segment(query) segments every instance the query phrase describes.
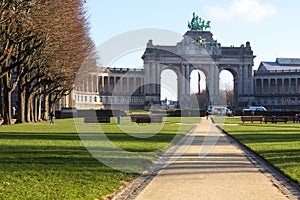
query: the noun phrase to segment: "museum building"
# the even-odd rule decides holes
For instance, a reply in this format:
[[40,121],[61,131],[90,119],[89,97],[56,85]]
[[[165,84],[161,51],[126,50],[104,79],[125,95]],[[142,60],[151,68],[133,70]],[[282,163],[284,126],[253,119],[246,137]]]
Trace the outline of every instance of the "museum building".
[[254,92],[252,104],[258,105],[262,105],[271,110],[300,110],[300,58],[277,58],[275,62],[261,62],[257,70],[254,70],[253,78]]

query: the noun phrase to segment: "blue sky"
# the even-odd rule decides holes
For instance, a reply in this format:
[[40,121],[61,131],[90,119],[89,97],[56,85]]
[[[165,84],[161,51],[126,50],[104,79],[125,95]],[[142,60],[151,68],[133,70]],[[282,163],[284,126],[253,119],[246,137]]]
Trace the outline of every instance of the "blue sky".
[[[113,0],[107,1],[91,0],[87,0],[87,8],[91,30],[90,31],[91,36],[97,46],[117,35],[133,30],[145,28],[151,28],[168,29],[183,34],[187,31],[187,23],[191,18],[193,12],[204,19],[211,21],[211,31],[216,39],[220,42],[222,46],[239,46],[249,41],[256,57],[254,61],[254,68],[256,69],[261,61],[274,61],[278,57],[296,57],[300,58],[300,28],[299,24],[300,16],[300,1],[296,0],[282,1],[284,0],[184,0],[186,1],[157,0],[139,1],[135,0],[121,1]],[[124,65],[142,66],[142,60],[140,60],[141,53],[131,56],[128,63],[128,59],[124,61]],[[120,62],[116,65],[123,65]],[[177,45],[175,43],[169,45]]]

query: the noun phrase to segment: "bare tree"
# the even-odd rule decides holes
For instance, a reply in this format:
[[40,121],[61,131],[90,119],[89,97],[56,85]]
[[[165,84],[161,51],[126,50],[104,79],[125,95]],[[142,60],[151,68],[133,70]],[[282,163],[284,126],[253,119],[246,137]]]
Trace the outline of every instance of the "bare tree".
[[[53,106],[56,101],[64,95],[68,95],[73,88],[76,73],[85,57],[93,50],[94,46],[88,34],[89,29],[86,19],[83,0],[47,0],[16,0],[14,1],[3,1],[0,4],[0,24],[1,28],[0,33],[0,101],[3,108],[0,108],[0,112],[3,111],[5,123],[11,123],[11,94],[17,87],[18,91],[18,122],[28,122],[40,120],[41,116],[46,119],[48,115],[49,108]],[[44,106],[44,114],[41,115],[42,99]]]

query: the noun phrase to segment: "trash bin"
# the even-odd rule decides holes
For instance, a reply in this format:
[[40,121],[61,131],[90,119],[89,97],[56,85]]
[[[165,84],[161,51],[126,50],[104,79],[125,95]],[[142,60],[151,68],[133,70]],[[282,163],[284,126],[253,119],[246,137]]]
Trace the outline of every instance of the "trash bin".
[[117,123],[120,124],[121,124],[121,116],[118,116],[117,119]]

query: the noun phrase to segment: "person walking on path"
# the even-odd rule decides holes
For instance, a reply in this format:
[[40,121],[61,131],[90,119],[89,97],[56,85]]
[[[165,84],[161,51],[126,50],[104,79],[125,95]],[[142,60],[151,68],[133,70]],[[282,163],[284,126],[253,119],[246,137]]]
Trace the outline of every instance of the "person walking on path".
[[207,120],[209,116],[209,112],[207,110],[205,114],[206,118]]

